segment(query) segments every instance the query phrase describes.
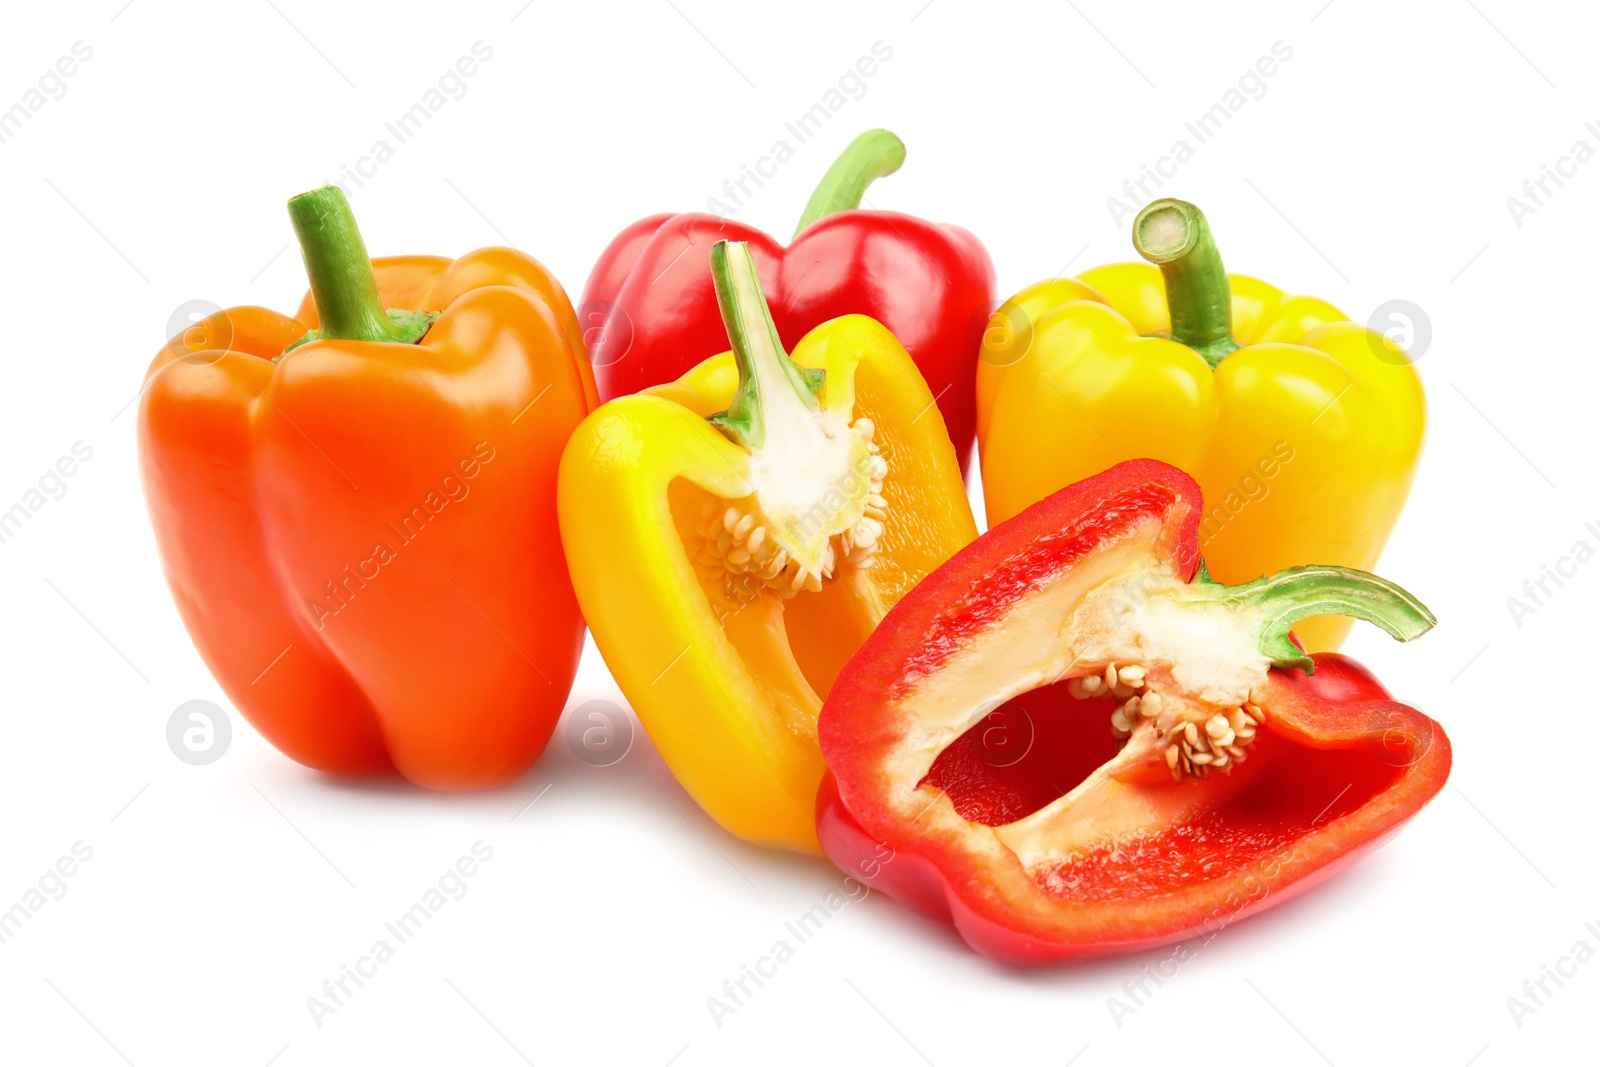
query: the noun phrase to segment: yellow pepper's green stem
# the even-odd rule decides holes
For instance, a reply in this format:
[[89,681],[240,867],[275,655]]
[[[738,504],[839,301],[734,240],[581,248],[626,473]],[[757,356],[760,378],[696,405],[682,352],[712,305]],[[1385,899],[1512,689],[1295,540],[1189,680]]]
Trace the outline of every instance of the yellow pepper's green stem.
[[367,251],[344,193],[338,187],[330,185],[297,195],[288,201],[288,209],[300,246],[321,326],[294,344],[319,337],[406,343],[417,342],[436,318],[435,314],[383,308]]
[[807,204],[795,232],[796,236],[819,219],[838,212],[858,208],[866,188],[872,181],[897,171],[905,159],[905,145],[895,134],[882,128],[863,132],[850,143],[823,176]]
[[1142,257],[1161,268],[1171,320],[1170,338],[1196,350],[1214,368],[1224,357],[1239,347],[1231,335],[1231,294],[1222,261],[1205,216],[1195,205],[1176,199],[1158,199],[1139,212],[1133,224],[1133,242]]
[[711,250],[710,261],[715,290],[739,374],[740,384],[728,409],[707,419],[735,442],[752,451],[763,446],[768,419],[780,406],[799,404],[812,413],[820,409],[816,395],[823,381],[823,372],[800,367],[784,351],[763,292],[747,242],[718,241]]

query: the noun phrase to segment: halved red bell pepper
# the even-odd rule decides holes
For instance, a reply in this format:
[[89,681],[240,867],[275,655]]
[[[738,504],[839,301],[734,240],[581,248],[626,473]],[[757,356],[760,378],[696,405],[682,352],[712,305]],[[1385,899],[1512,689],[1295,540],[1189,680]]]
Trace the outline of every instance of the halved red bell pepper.
[[963,470],[972,452],[976,433],[976,373],[980,335],[992,309],[994,270],[983,245],[967,230],[895,212],[859,209],[867,184],[899,168],[906,152],[902,141],[887,130],[870,130],[855,139],[828,170],[808,203],[789,247],[749,226],[707,213],[661,214],[642,219],[622,231],[601,254],[588,280],[578,309],[602,401],[671,381],[727,347],[726,331],[706,264],[711,247],[719,241],[748,242],[782,345],[790,351],[818,324],[849,314],[863,314],[885,325],[908,351],[932,391]]
[[1426,608],[1390,582],[1342,567],[1300,567],[1232,587],[1208,579],[1196,548],[1201,492],[1187,474],[1154,460],[1135,460],[1062,490],[987,533],[930,575],[897,605],[839,675],[819,716],[820,743],[831,772],[818,797],[818,830],[823,849],[840,867],[927,915],[952,922],[973,948],[993,957],[1025,963],[1125,951],[1202,935],[1292,896],[1337,871],[1386,838],[1442,788],[1451,766],[1450,745],[1434,720],[1392,698],[1366,670],[1342,655],[1307,656],[1289,634],[1292,623],[1312,614],[1353,614],[1409,641],[1434,623]]

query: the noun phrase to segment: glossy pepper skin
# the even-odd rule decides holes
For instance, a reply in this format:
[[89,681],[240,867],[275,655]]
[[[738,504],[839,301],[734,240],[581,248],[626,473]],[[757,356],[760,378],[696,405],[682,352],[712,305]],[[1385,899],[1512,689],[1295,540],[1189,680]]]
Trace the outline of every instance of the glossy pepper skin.
[[[319,319],[310,295],[294,319],[256,306],[221,311],[170,341],[149,367],[137,431],[145,492],[165,572],[186,627],[212,673],[244,716],[279,750],[308,767],[341,774],[398,773],[428,788],[454,790],[492,786],[517,777],[543,749],[563,706],[581,651],[582,623],[562,556],[555,514],[556,471],[561,448],[589,407],[573,313],[560,285],[535,260],[507,248],[484,248],[455,260],[414,255],[369,261],[341,193],[325,188],[290,201],[319,303],[339,313]],[[379,321],[385,307],[426,314],[387,316],[427,330],[419,342]],[[395,339],[348,339],[365,328]],[[321,325],[335,335],[296,344]]]
[[[789,358],[813,383],[819,371],[818,413],[871,421],[889,474],[880,489],[888,510],[870,568],[844,567],[816,589],[785,599],[759,583],[730,586],[705,558],[705,541],[697,524],[703,512],[721,515],[722,503],[752,499],[754,453],[709,419],[731,409],[736,416],[749,358],[729,351],[704,361],[675,381],[602,404],[573,434],[561,462],[560,526],[577,595],[604,660],[670,769],[699,805],[728,831],[760,845],[817,853],[813,810],[823,766],[815,735],[817,711],[836,673],[892,605],[934,567],[976,536],[956,458],[926,385],[906,352],[880,323],[855,314],[824,323],[802,337]],[[776,465],[803,468],[806,456],[779,452]],[[749,296],[760,303],[759,280],[751,279]]]
[[[1152,602],[1165,593],[1230,595],[1262,584],[1224,589],[1199,576],[1197,534],[1204,504],[1193,480],[1155,461],[1131,461],[1056,493],[970,544],[904,598],[841,673],[819,717],[820,743],[831,772],[819,792],[817,818],[823,850],[840,867],[928,917],[952,923],[973,949],[1011,963],[1033,963],[1130,951],[1217,932],[1224,925],[1299,894],[1379,845],[1441,789],[1450,769],[1450,744],[1436,722],[1391,697],[1363,667],[1334,653],[1303,660],[1315,672],[1275,666],[1252,692],[1265,717],[1233,771],[1192,779],[1162,764],[1125,766],[1095,791],[1082,791],[1098,761],[1116,750],[1104,727],[1111,700],[1074,699],[1030,658],[1029,632],[1039,633],[1042,647],[1083,646],[1082,621],[1030,631],[1026,607],[1063,589],[1059,608],[1082,610],[1092,600],[1072,583],[1149,574]],[[1024,679],[999,695],[1038,686],[958,721],[936,722],[981,669],[1002,680]],[[1393,616],[1365,614],[1407,640],[1433,621],[1403,602]],[[1277,646],[1289,661],[1301,661],[1283,623]],[[1298,576],[1336,573],[1336,582],[1357,572],[1301,567]],[[1363,589],[1393,589],[1372,576],[1357,575]]]
[[[1289,295],[1253,277],[1224,274],[1204,218],[1192,205],[1167,199],[1149,205],[1135,222],[1135,242],[1154,261],[1101,266],[1076,277],[1038,283],[1015,295],[992,317],[978,371],[978,428],[989,523],[999,523],[1061,488],[1129,458],[1152,457],[1179,467],[1199,480],[1209,507],[1200,524],[1202,548],[1213,576],[1236,582],[1311,561],[1372,569],[1406,501],[1424,437],[1425,401],[1420,379],[1402,349],[1319,298]],[[1348,619],[1311,619],[1298,631],[1312,649],[1335,650],[1350,630]],[[1189,225],[1188,247],[1159,247],[1160,226]],[[1185,313],[1176,331],[1170,309],[1174,292]]]
[[883,324],[909,352],[934,395],[964,469],[974,443],[974,374],[977,336],[993,299],[994,271],[986,250],[968,231],[895,212],[857,209],[868,182],[898,169],[906,149],[893,134],[877,129],[857,137],[823,178],[788,248],[753,227],[705,213],[661,214],[642,219],[619,234],[596,261],[580,302],[602,401],[671,381],[727,345],[712,284],[704,269],[708,250],[719,240],[749,243],[782,341],[791,350],[806,333],[822,323],[849,314],[863,314]]

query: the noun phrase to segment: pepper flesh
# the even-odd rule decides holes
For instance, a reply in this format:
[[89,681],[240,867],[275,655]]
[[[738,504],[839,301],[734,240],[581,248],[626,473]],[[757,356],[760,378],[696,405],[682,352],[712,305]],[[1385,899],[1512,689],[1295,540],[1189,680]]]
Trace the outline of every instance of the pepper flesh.
[[974,444],[974,374],[977,333],[993,305],[994,267],[980,242],[967,230],[896,212],[858,209],[867,183],[898,168],[905,147],[889,131],[871,130],[856,138],[832,167],[805,210],[802,225],[787,248],[763,232],[728,218],[702,213],[664,214],[641,219],[621,232],[597,259],[580,302],[593,335],[599,392],[604,401],[672,380],[726,347],[724,328],[704,264],[711,245],[722,239],[750,244],[780,338],[791,350],[810,329],[841,316],[860,313],[882,323],[909,352],[931,391],[964,470]]
[[[581,653],[583,627],[563,561],[554,512],[556,470],[561,448],[589,405],[572,309],[558,282],[535,260],[507,248],[485,248],[462,257],[404,256],[370,261],[376,315],[395,308],[437,315],[418,344],[329,337],[296,344],[322,325],[310,294],[294,319],[254,306],[219,311],[172,339],[149,366],[137,429],[145,492],[166,576],[196,648],[236,707],[281,752],[314,769],[343,774],[398,773],[436,790],[480,788],[514,779],[540,754],[559,717]],[[349,212],[340,195],[316,210]]]
[[[1384,839],[1442,788],[1450,766],[1449,743],[1434,721],[1389,697],[1364,669],[1337,654],[1311,656],[1315,673],[1275,666],[1260,615],[1203,616],[1192,631],[1141,631],[1145,691],[1165,692],[1164,710],[1118,740],[1114,706],[1126,696],[1080,692],[1112,650],[1099,639],[1122,632],[1099,621],[1146,617],[1158,605],[1226,602],[1215,589],[1195,585],[1202,497],[1187,475],[1156,461],[1131,461],[1056,494],[979,538],[905,597],[841,673],[820,716],[819,737],[830,772],[818,797],[819,838],[838,866],[929,916],[953,922],[973,948],[1002,960],[1033,962],[1133,950],[1201,934],[1292,896],[1337,871]],[[1184,706],[1236,701],[1262,712],[1245,746],[1211,745],[1227,762],[1204,773],[1175,774],[1164,751],[1183,735],[1171,722],[1208,722],[1214,708],[1187,716]],[[1431,623],[1431,617],[1400,604],[1395,632],[1409,638]]]
[[[991,319],[977,373],[978,432],[989,524],[997,524],[1057,490],[1131,457],[1149,457],[1175,465],[1199,480],[1209,507],[1200,522],[1202,548],[1214,576],[1233,583],[1312,561],[1371,570],[1406,501],[1423,440],[1426,407],[1420,379],[1404,352],[1386,337],[1353,322],[1335,306],[1310,296],[1292,296],[1256,278],[1222,274],[1218,257],[1210,291],[1184,274],[1164,280],[1163,272],[1197,257],[1192,249],[1165,263],[1119,263],[1030,286],[1009,299]],[[1186,319],[1221,322],[1221,341],[1214,330],[1177,331],[1193,344],[1171,338],[1170,291],[1185,309],[1201,301],[1196,291],[1223,303]],[[1297,631],[1312,650],[1336,650],[1350,631],[1345,618],[1308,619]],[[1178,201],[1157,201],[1140,214],[1141,222],[1174,223],[1188,210],[1204,226],[1199,210]],[[1135,229],[1148,255],[1158,235]]]
[[[770,440],[727,425],[738,419],[744,379],[733,352],[704,361],[676,381],[601,405],[575,432],[561,461],[560,520],[575,588],[600,652],[668,766],[698,804],[731,833],[760,844],[816,853],[814,802],[823,767],[815,736],[816,713],[837,672],[899,596],[976,535],[953,448],[931,409],[933,397],[906,352],[881,324],[853,314],[817,326],[786,357],[795,367],[786,419],[806,412],[837,427],[872,423],[871,441],[888,470],[881,482],[882,520],[868,567],[837,553],[828,576],[780,590],[756,574],[732,581],[724,563],[733,542],[714,552],[716,529],[708,539],[707,518],[731,535],[745,516],[772,512],[756,460]],[[847,492],[818,513],[819,530],[843,529],[840,512],[848,504],[865,516],[869,503]],[[792,465],[797,486],[809,455],[766,456],[779,480]],[[779,416],[768,410],[765,421],[769,435]]]

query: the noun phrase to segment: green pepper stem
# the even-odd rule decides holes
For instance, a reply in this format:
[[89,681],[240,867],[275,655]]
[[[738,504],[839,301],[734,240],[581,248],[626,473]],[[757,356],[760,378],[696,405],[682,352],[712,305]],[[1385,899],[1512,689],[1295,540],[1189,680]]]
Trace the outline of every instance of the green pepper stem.
[[1234,606],[1260,614],[1263,619],[1258,648],[1279,667],[1298,667],[1310,673],[1315,667],[1312,660],[1288,638],[1292,626],[1302,619],[1317,615],[1344,615],[1377,625],[1399,641],[1411,641],[1434,627],[1437,618],[1416,597],[1392,582],[1360,570],[1336,566],[1311,565],[1291,568],[1235,586],[1223,586],[1211,581],[1202,570],[1195,583],[1213,588],[1217,597]]
[[784,352],[747,242],[717,241],[710,253],[711,272],[719,305],[741,381],[728,409],[707,419],[735,442],[753,451],[765,443],[768,411],[784,404],[798,403],[813,413],[821,408],[816,395],[821,386],[823,372],[800,367]]
[[875,180],[897,171],[905,159],[905,145],[894,133],[882,129],[872,129],[861,134],[848,145],[823,176],[807,204],[795,232],[796,236],[819,219],[838,212],[858,208],[867,186]]
[[1153,201],[1138,214],[1133,225],[1133,242],[1142,257],[1161,268],[1171,320],[1170,338],[1194,349],[1214,368],[1224,357],[1239,347],[1231,335],[1231,298],[1227,276],[1207,220],[1199,208],[1188,202],[1169,198]]
[[409,343],[419,339],[432,317],[417,325],[410,312],[387,313],[382,304],[367,251],[345,195],[338,187],[330,185],[294,196],[288,202],[288,209],[301,250],[320,322],[319,337]]

